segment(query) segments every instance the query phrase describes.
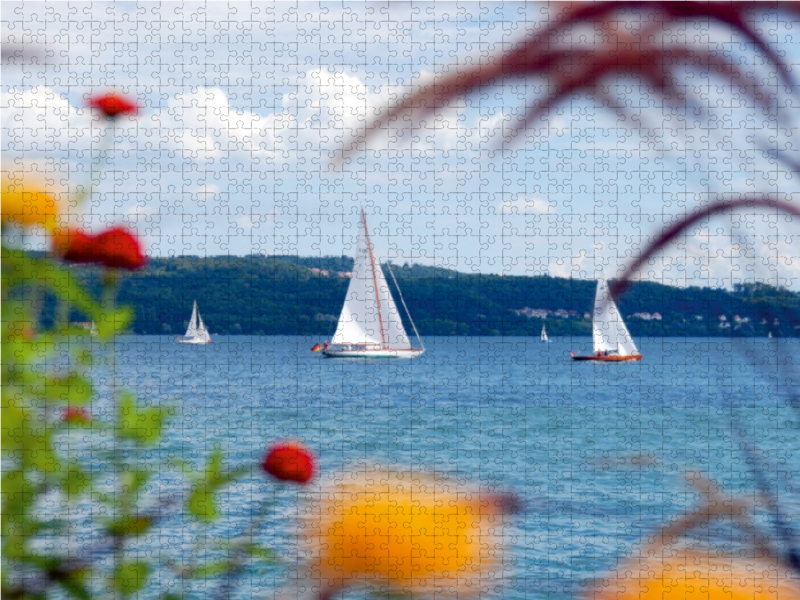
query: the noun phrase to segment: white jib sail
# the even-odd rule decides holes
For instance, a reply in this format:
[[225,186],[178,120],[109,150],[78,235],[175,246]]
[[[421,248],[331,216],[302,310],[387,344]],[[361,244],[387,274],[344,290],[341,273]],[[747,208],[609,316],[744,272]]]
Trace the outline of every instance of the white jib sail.
[[[617,323],[618,353],[623,356],[633,355],[638,354],[638,350],[632,338],[629,333],[623,320],[617,311],[618,318]],[[615,305],[614,308],[617,310]]]
[[637,349],[620,315],[616,305],[610,296],[607,283],[603,280],[598,282],[595,300],[593,326],[593,339],[595,352],[603,352],[610,351],[622,356],[637,354]]
[[189,324],[185,336],[187,338],[195,338],[197,335],[197,304],[195,300],[193,307],[193,309]]
[[199,311],[197,311],[198,323],[197,330],[196,334],[198,339],[200,339],[205,342],[210,341],[210,336],[208,331],[203,321]]
[[378,262],[375,258],[369,237],[365,216],[362,210],[362,217],[359,223],[359,233],[357,251],[354,262],[353,272],[337,327],[331,342],[336,345],[363,344],[395,349],[408,349],[412,347],[409,341],[386,280]]

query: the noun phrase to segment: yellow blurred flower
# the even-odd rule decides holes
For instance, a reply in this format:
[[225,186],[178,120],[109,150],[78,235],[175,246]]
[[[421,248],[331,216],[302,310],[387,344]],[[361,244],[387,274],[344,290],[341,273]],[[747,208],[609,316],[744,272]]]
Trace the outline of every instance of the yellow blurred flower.
[[659,557],[658,550],[652,549],[643,553],[649,555],[627,561],[616,569],[616,573],[599,580],[594,590],[586,597],[598,600],[800,600],[800,581],[797,574],[776,559],[767,557],[755,558],[715,556],[691,550],[682,550],[665,547]]
[[13,222],[25,227],[44,226],[49,229],[53,229],[59,215],[59,204],[55,194],[48,187],[38,173],[20,170],[10,171],[2,170],[2,223]]
[[496,585],[502,574],[501,558],[503,546],[504,514],[513,504],[508,497],[466,489],[454,481],[425,474],[376,470],[368,473],[345,473],[343,481],[323,490],[318,501],[310,503],[301,534],[311,557],[303,578],[318,588],[318,597],[325,598],[346,585],[371,583],[406,593],[421,593],[465,597],[488,591],[488,583]]

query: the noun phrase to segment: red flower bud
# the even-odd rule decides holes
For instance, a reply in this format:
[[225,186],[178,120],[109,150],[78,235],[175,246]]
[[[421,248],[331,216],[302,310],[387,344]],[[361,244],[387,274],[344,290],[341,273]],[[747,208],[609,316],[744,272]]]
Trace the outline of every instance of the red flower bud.
[[68,407],[63,411],[62,420],[67,423],[82,424],[87,424],[91,422],[91,415],[85,409],[78,407]]
[[280,480],[291,481],[306,485],[315,475],[315,459],[313,454],[301,444],[294,442],[281,442],[272,446],[261,465],[262,470]]
[[119,227],[105,231],[95,236],[88,235],[78,230],[57,230],[53,237],[53,247],[54,253],[65,261],[80,264],[96,263],[111,268],[118,268],[132,270],[137,270],[146,264],[146,257],[142,252],[140,244],[136,237],[124,229]]
[[88,106],[92,108],[96,108],[100,110],[110,119],[114,119],[123,114],[136,114],[138,110],[137,105],[126,97],[116,93],[110,92],[105,94],[97,95],[90,97],[88,101]]

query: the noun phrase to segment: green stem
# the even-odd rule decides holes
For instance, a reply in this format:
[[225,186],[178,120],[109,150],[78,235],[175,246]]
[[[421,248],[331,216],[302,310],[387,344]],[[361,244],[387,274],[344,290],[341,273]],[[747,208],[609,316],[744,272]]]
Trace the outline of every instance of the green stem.
[[[98,150],[98,153],[91,163],[90,168],[88,185],[78,194],[74,198],[77,205],[79,205],[88,197],[90,197],[96,184],[96,180],[108,164],[108,152],[115,134],[114,122],[112,120],[110,129],[107,124],[104,130],[106,134],[101,140],[101,144]],[[97,174],[95,176],[95,168],[98,168]],[[109,129],[111,130],[111,135],[108,135]]]

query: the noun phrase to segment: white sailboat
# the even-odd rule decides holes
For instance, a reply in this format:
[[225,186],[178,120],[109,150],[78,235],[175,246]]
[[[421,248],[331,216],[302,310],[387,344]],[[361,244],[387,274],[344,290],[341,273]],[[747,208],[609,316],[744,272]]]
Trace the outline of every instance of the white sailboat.
[[196,300],[193,305],[193,309],[190,321],[185,336],[177,338],[178,343],[193,344],[210,344],[211,340],[210,335],[201,317],[197,307]]
[[[322,351],[326,357],[353,358],[413,358],[423,354],[425,348],[413,348],[404,328],[398,311],[379,263],[375,260],[374,251],[370,238],[365,214],[362,207],[359,229],[358,245],[351,278],[337,328],[330,343],[325,345]],[[394,275],[390,268],[390,273],[418,340],[421,340],[406,306]]]
[[547,326],[543,325],[540,335],[540,341],[543,343],[549,343],[549,338],[546,331],[546,327]]
[[613,300],[610,296],[608,286],[604,280],[599,280],[597,288],[594,305],[593,328],[593,340],[594,354],[589,356],[577,356],[574,352],[570,354],[573,360],[586,360],[616,362],[641,360],[643,356],[639,352],[626,327]]

